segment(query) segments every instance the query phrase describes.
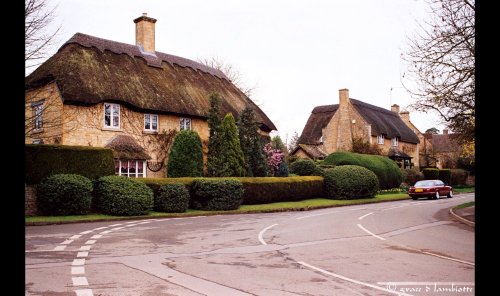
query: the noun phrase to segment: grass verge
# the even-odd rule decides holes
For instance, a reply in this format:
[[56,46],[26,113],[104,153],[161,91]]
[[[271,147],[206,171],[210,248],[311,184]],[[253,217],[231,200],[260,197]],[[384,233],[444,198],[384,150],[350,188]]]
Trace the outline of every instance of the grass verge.
[[238,210],[224,211],[211,211],[189,210],[184,213],[171,213],[151,212],[147,215],[139,216],[113,216],[102,214],[95,214],[68,216],[31,216],[25,217],[25,225],[37,225],[60,224],[66,223],[89,222],[116,220],[146,219],[151,218],[185,217],[194,216],[201,216],[223,214],[235,214],[258,213],[278,212],[289,211],[300,211],[341,206],[392,201],[410,199],[406,193],[398,193],[394,194],[384,194],[378,195],[373,198],[350,200],[334,200],[322,198],[291,202],[281,202],[265,204],[247,205],[242,205]]
[[475,202],[473,201],[474,202],[469,202],[455,206],[453,209],[460,209],[472,206],[475,206]]
[[465,187],[463,188],[454,188],[453,191],[455,193],[468,193],[475,192],[475,187]]

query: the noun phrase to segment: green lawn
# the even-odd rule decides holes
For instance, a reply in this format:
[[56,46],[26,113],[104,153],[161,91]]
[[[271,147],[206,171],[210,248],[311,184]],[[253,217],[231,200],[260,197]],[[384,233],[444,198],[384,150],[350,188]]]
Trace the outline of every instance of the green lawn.
[[[113,216],[101,214],[78,215],[72,216],[29,216],[25,217],[25,225],[55,224],[99,221],[116,220],[158,218],[167,217],[184,217],[206,215],[229,214],[259,213],[289,211],[300,211],[341,206],[392,201],[398,200],[411,199],[406,193],[385,193],[380,194],[373,198],[353,200],[334,200],[323,198],[314,199],[292,202],[281,202],[265,204],[249,205],[242,205],[238,210],[224,211],[203,211],[190,209],[184,213],[165,213],[152,211],[148,215],[138,216]],[[474,187],[455,189],[455,193],[463,193],[474,192]]]
[[460,209],[472,206],[475,206],[475,202],[466,202],[468,203],[461,204],[454,207],[454,209]]
[[455,193],[468,193],[475,192],[475,187],[465,187],[463,188],[454,188],[453,191]]

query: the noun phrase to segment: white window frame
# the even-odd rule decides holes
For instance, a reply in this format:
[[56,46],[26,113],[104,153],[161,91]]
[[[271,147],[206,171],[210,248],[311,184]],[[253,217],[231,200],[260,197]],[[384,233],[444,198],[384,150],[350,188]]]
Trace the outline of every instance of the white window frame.
[[32,105],[33,115],[33,125],[34,123],[33,130],[35,131],[39,131],[43,130],[43,112],[44,114],[43,102],[42,102]]
[[[151,132],[156,132],[158,131],[159,121],[159,116],[156,114],[144,114],[144,131]],[[154,129],[153,126],[153,118],[156,118],[156,126]],[[146,127],[146,123],[147,119],[149,122],[149,128]]]
[[[104,103],[104,108],[103,112],[104,112],[103,124],[105,128],[116,129],[120,129],[121,119],[120,121],[121,115],[121,109],[119,104],[109,103]],[[110,115],[109,113],[110,119],[110,124],[108,125],[106,125],[106,106],[110,106]],[[118,111],[118,123],[115,127],[115,120],[113,115],[114,113],[115,107]]]
[[398,138],[396,137],[392,138],[391,141],[392,147],[397,147],[398,145]]
[[377,143],[381,145],[385,144],[384,143],[385,137],[382,135],[378,135],[377,138]]
[[[115,171],[115,175],[116,174],[120,176],[125,176],[125,174],[122,175],[122,163],[128,162],[127,163],[127,170],[126,177],[143,178],[147,178],[146,160],[123,160],[119,159],[114,161],[118,161],[118,172]],[[139,174],[137,168],[135,172],[136,173],[130,173],[130,163],[131,163],[135,161],[135,165],[136,169],[139,165],[139,162],[142,162],[143,172]]]
[[181,117],[180,120],[180,130],[191,130],[192,128],[192,122],[191,118],[187,118]]

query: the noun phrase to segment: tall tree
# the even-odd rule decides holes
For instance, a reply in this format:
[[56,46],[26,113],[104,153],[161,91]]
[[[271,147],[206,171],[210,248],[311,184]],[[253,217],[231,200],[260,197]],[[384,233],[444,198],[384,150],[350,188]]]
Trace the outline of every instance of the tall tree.
[[227,113],[222,122],[220,130],[221,145],[219,152],[219,159],[223,160],[221,171],[217,172],[217,177],[234,177],[245,176],[247,172],[244,155],[242,151],[238,135],[238,131],[234,117],[231,113]]
[[433,127],[431,128],[430,128],[425,131],[425,133],[430,134],[439,134],[439,130],[437,128]]
[[168,177],[199,177],[203,176],[203,158],[202,143],[200,137],[195,131],[189,130],[182,130],[175,136],[168,159]]
[[279,150],[286,156],[288,155],[286,147],[281,138],[279,135],[275,135],[277,136],[273,136],[271,140],[271,145],[273,149],[275,149]]
[[288,143],[288,154],[291,154],[294,149],[298,146],[299,135],[298,134],[295,130],[289,142]]
[[53,31],[49,31],[49,25],[53,22],[55,10],[55,8],[49,8],[47,0],[25,0],[25,67],[26,69],[37,66],[41,63],[41,61],[47,57],[48,53],[55,42],[56,36],[60,29],[60,27]]
[[209,135],[208,149],[207,162],[207,175],[212,177],[217,176],[222,169],[224,161],[221,157],[219,152],[222,147],[220,133],[221,125],[220,102],[219,94],[214,92],[210,94],[210,99],[209,97],[210,104],[209,115],[208,119]]
[[409,49],[401,56],[409,63],[407,80],[417,83],[415,87],[407,88],[416,100],[412,106],[414,110],[425,111],[433,110],[437,112],[451,130],[462,135],[463,142],[470,142],[474,139],[475,117],[475,0],[427,0],[431,9],[432,19],[421,26],[424,31],[409,40]]
[[258,132],[258,124],[255,118],[255,114],[252,108],[247,107],[242,112],[238,121],[238,131],[241,148],[245,157],[247,168],[247,176],[263,177],[268,175],[268,168],[266,159],[263,150],[263,145],[260,134]]

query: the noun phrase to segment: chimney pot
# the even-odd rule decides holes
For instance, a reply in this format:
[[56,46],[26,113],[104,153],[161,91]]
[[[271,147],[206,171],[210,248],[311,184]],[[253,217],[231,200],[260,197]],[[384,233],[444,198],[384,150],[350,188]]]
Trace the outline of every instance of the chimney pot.
[[401,112],[400,111],[400,106],[396,104],[393,104],[391,107],[391,111],[397,113]]

